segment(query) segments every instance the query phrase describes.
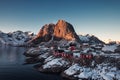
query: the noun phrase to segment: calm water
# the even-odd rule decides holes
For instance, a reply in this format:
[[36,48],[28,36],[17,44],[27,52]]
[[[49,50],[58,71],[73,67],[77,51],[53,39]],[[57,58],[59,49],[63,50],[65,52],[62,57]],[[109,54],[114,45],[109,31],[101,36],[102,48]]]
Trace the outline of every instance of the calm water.
[[1,48],[0,46],[0,80],[61,80],[61,77],[57,75],[44,74],[37,71],[33,68],[33,65],[23,65],[23,64],[25,60],[25,56],[23,54],[25,50],[25,48],[17,47],[2,46]]

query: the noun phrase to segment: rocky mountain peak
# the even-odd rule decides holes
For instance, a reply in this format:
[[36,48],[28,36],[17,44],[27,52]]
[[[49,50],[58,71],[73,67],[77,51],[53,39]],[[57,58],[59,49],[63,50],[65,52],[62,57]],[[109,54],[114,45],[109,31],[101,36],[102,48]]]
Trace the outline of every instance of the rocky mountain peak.
[[55,25],[59,26],[63,25],[61,26],[66,26],[66,23],[68,23],[64,20],[58,20],[57,24]]
[[77,35],[72,25],[69,23],[63,20],[58,20],[57,24],[55,26],[54,31],[54,35],[55,39],[63,38],[67,40],[74,40],[75,39],[76,40],[77,38],[78,40]]
[[42,36],[43,37],[49,34],[53,34],[54,30],[55,24],[51,24],[53,23],[49,24],[46,24],[42,27],[37,35],[37,37],[41,37]]
[[52,39],[56,41],[61,41],[59,40],[63,39],[71,41],[69,40],[75,40],[79,42],[80,42],[80,40],[73,27],[71,24],[63,20],[57,20],[59,21],[55,24],[47,24],[42,27],[36,37],[36,38],[33,39],[32,42],[37,44],[41,42],[47,42]]

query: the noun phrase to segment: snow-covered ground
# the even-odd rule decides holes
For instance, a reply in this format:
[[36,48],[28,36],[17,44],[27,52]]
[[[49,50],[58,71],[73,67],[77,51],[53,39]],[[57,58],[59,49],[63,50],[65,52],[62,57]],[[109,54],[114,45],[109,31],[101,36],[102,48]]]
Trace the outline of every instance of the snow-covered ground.
[[102,51],[109,52],[115,52],[115,49],[117,49],[117,45],[105,45],[102,49]]
[[[84,79],[97,80],[120,80],[120,61],[120,54],[119,50],[116,54],[115,50],[118,49],[118,44],[109,45],[103,44],[93,43],[95,44],[86,43],[81,45],[81,44],[76,43],[77,45],[75,46],[75,50],[71,51],[70,48],[70,43],[74,43],[76,42],[71,41],[69,42],[60,41],[61,43],[57,42],[58,50],[64,50],[64,53],[71,54],[72,52],[73,57],[69,58],[68,58],[61,56],[56,56],[52,53],[55,52],[54,47],[55,46],[49,45],[49,47],[44,45],[44,46],[39,45],[37,48],[32,48],[28,50],[28,54],[35,54],[37,51],[37,54],[41,54],[36,57],[39,59],[44,59],[44,61],[42,62],[40,62],[44,64],[42,64],[38,69],[39,71],[44,72],[61,72],[62,70],[63,75],[62,75],[63,77],[67,76],[66,78],[70,77],[74,78],[78,80]],[[81,56],[81,54],[91,54],[94,56],[88,59],[84,57],[83,59]],[[48,46],[48,43],[47,44]],[[85,45],[86,44],[88,45]],[[108,53],[109,52],[111,53]],[[64,75],[66,76],[63,76]]]
[[66,70],[64,72],[66,75],[71,76],[71,75],[75,77],[76,78],[77,77],[79,79],[85,79],[100,80],[111,80],[115,79],[116,80],[120,80],[120,75],[119,77],[120,73],[120,69],[119,71],[116,67],[112,67],[107,64],[100,64],[98,65],[94,68],[87,67],[81,66],[79,64],[75,64],[71,66]]
[[70,76],[75,74],[82,68],[78,65],[80,64],[75,63],[77,64],[75,64],[71,66],[66,70],[65,69],[64,73]]
[[56,58],[52,55],[53,56],[49,56],[49,57],[45,59],[44,63],[46,63]]
[[35,36],[34,33],[30,32],[31,31],[26,32],[18,31],[13,32],[5,33],[1,31],[0,32],[0,44],[3,44],[16,46],[23,45],[24,44]]
[[56,67],[59,66],[57,67],[64,66],[69,65],[67,64],[69,63],[61,58],[57,58],[55,59],[54,59],[48,62],[44,65],[43,64],[43,69]]

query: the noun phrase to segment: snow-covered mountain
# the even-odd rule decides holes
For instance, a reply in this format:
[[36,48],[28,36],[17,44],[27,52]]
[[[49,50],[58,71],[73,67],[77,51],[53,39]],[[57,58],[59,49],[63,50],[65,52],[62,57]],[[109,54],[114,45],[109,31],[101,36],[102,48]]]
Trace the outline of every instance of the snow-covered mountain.
[[97,44],[101,43],[100,44],[102,43],[103,45],[104,42],[100,40],[100,39],[93,35],[85,34],[87,35],[79,35],[79,37],[82,43]]
[[35,36],[34,33],[30,32],[31,31],[26,32],[18,31],[13,32],[5,33],[1,31],[0,32],[0,44],[4,44],[8,45],[17,46],[25,44],[26,42],[30,40]]

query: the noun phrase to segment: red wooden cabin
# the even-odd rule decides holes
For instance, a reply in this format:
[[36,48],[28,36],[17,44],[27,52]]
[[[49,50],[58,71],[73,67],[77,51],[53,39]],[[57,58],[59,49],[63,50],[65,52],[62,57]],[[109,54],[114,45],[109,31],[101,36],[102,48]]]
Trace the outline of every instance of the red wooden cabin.
[[61,57],[64,52],[64,50],[55,50],[53,54],[55,56],[60,56]]
[[72,51],[75,50],[75,46],[70,46],[70,50]]
[[74,56],[72,54],[68,53],[62,53],[62,57],[68,58],[72,58]]
[[73,56],[73,54],[64,52],[64,50],[55,50],[53,54],[55,56],[63,57],[68,58],[72,58]]
[[93,54],[80,54],[80,58],[85,59],[92,59],[93,58]]

